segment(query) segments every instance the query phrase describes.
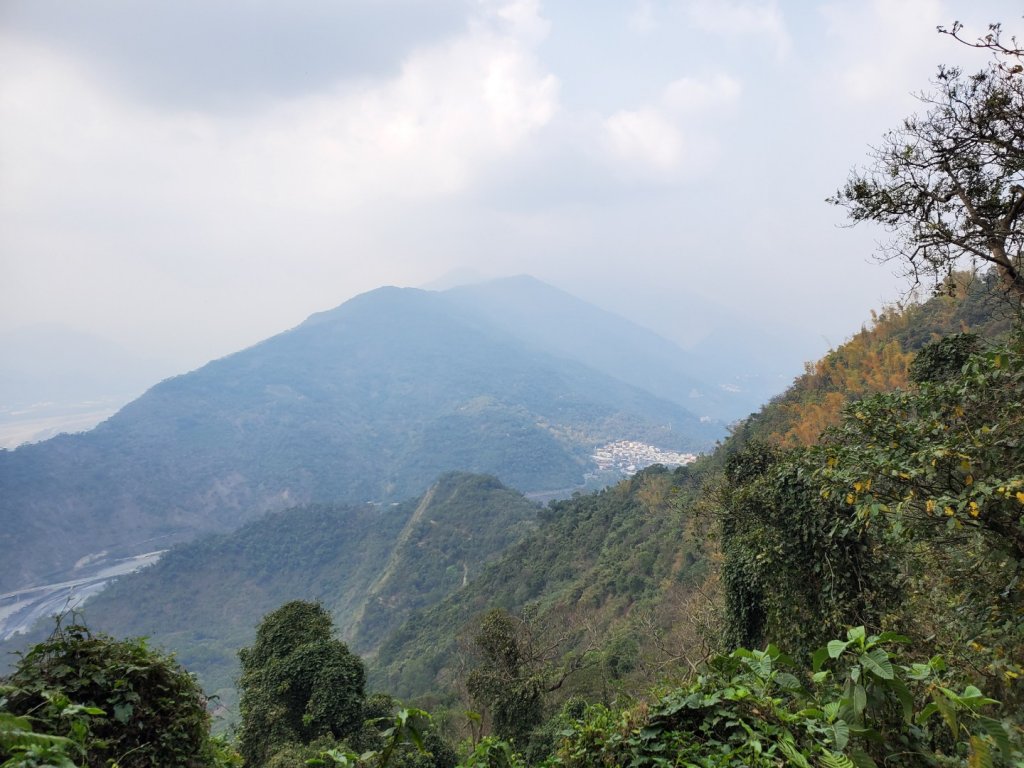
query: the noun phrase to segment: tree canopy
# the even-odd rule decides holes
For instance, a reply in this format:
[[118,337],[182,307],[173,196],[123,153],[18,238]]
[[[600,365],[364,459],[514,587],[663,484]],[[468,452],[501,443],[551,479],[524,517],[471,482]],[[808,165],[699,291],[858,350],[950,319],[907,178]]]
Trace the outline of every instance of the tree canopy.
[[0,762],[4,765],[72,765],[60,760],[62,742],[78,745],[75,765],[97,768],[114,764],[124,768],[202,768],[220,764],[209,735],[209,719],[205,698],[195,678],[169,656],[149,648],[143,640],[119,640],[103,634],[94,634],[81,623],[59,623],[49,639],[34,646],[20,658],[12,675],[0,681],[0,714],[17,716],[34,726],[28,746],[49,745],[57,748],[41,753],[29,749],[20,759],[16,743],[6,744],[0,738]]
[[915,281],[930,277],[938,285],[965,261],[995,266],[1005,290],[1019,302],[1024,298],[1024,79],[995,63],[975,74],[967,75],[957,68],[940,68],[934,82],[935,93],[919,97],[928,111],[907,118],[901,127],[886,134],[880,145],[871,149],[868,167],[853,172],[847,184],[828,201],[846,208],[852,222],[873,221],[883,225],[894,235],[882,252],[883,258],[900,261]]
[[239,678],[241,723],[239,749],[248,765],[263,765],[281,746],[307,744],[321,737],[343,738],[359,729],[363,721],[365,673],[363,663],[343,642],[331,638],[331,618],[320,604],[293,600],[266,616],[259,626],[254,644],[239,651],[243,674]]

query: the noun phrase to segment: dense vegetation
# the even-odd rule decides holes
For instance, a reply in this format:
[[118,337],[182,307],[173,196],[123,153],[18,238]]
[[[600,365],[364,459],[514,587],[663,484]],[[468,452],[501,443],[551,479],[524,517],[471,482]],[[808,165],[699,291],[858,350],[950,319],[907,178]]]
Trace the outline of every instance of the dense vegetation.
[[[362,575],[363,613],[390,634],[370,659],[366,688],[362,663],[331,636],[326,612],[311,611],[309,647],[297,655],[262,654],[260,637],[243,656],[242,690],[313,690],[312,668],[332,669],[332,653],[353,683],[347,726],[320,726],[306,696],[291,721],[282,715],[254,732],[276,739],[248,755],[252,765],[348,764],[411,761],[455,760],[452,744],[463,738],[461,765],[748,765],[879,766],[899,753],[901,765],[1020,765],[1024,629],[1020,592],[1024,457],[1020,443],[1024,380],[1024,341],[1000,323],[978,323],[979,334],[938,336],[935,318],[970,315],[980,294],[963,291],[885,317],[865,335],[905,356],[903,388],[854,397],[814,445],[787,447],[782,427],[814,412],[816,393],[832,383],[812,375],[743,426],[713,456],[672,472],[655,466],[612,488],[548,505],[517,541],[499,536],[501,526],[468,528],[490,493],[518,498],[489,478],[447,476],[425,497],[399,507],[321,508],[301,513],[324,516],[342,530],[304,559],[299,550],[313,542],[284,515],[267,518],[269,564],[295,556],[280,578],[303,590],[303,564],[322,556],[334,569],[359,570],[336,561],[347,542],[373,553],[376,539],[384,572]],[[502,554],[468,579],[449,566],[471,552],[473,535]],[[442,537],[426,511],[442,497],[452,497],[451,537]],[[433,727],[426,714],[366,689],[396,692],[435,712]],[[854,360],[864,334],[829,356],[833,360]],[[204,562],[194,544],[186,568],[166,567],[182,576]],[[281,609],[260,626],[265,640],[274,635]],[[280,705],[242,706],[243,737],[246,718]],[[390,619],[378,617],[390,605],[401,609]],[[226,560],[223,575],[243,563]],[[227,537],[214,550],[225,556]]]
[[21,657],[13,674],[0,685],[0,758],[5,766],[60,766],[81,765],[98,768],[116,765],[125,768],[209,768],[230,763],[230,750],[210,738],[206,700],[194,678],[171,658],[151,649],[141,640],[119,640],[91,633],[84,625],[59,623],[50,637]]

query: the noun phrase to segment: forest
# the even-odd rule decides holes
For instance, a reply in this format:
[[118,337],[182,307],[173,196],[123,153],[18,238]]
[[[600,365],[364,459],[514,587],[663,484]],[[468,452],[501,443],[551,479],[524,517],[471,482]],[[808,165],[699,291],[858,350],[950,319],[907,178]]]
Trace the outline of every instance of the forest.
[[[113,638],[68,616],[18,660],[0,686],[0,766],[327,766],[481,768],[628,766],[859,768],[890,766],[1024,766],[1024,130],[1022,55],[993,29],[976,44],[995,57],[977,74],[941,68],[922,112],[891,132],[829,202],[845,208],[853,222],[878,221],[893,235],[883,254],[933,291],[933,296],[883,310],[860,332],[808,368],[787,391],[738,424],[713,452],[678,470],[654,466],[612,487],[529,510],[516,500],[517,535],[465,584],[427,548],[412,569],[374,584],[381,603],[401,608],[378,619],[383,638],[362,657],[337,636],[336,617],[319,602],[292,599],[267,611],[238,657],[238,715],[228,731],[211,728],[216,705],[178,660],[143,640]],[[367,537],[375,525],[365,509],[346,510],[346,523]],[[471,480],[475,493],[503,494],[497,481]],[[497,533],[481,528],[480,547],[499,548]]]

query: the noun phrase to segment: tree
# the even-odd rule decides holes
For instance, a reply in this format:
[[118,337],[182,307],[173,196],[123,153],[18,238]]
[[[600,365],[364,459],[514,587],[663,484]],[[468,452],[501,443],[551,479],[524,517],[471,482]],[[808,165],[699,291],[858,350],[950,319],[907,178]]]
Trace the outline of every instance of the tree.
[[545,697],[560,688],[574,674],[598,662],[591,644],[576,652],[565,653],[565,647],[578,630],[571,622],[559,632],[553,633],[536,625],[530,612],[523,618],[515,617],[501,609],[493,609],[483,616],[473,639],[480,654],[480,662],[467,678],[466,687],[475,704],[489,709],[495,734],[503,739],[513,739],[520,748],[526,744],[532,731],[544,721]]
[[935,82],[936,94],[919,97],[927,107],[925,115],[906,118],[902,127],[885,135],[881,144],[870,151],[871,162],[866,169],[854,171],[847,185],[828,201],[846,208],[853,223],[873,221],[883,224],[894,236],[883,249],[881,258],[899,260],[916,282],[930,276],[937,285],[965,260],[994,265],[1008,294],[1020,302],[1024,299],[1024,79],[994,64],[969,77],[956,68],[940,68]]
[[842,527],[874,531],[890,544],[908,550],[902,561],[905,600],[899,610],[910,624],[925,628],[912,634],[933,639],[942,653],[952,649],[972,674],[984,673],[986,686],[1009,706],[1024,707],[1024,690],[1017,681],[1024,673],[1024,592],[1019,588],[1024,570],[1024,352],[1024,338],[1018,335],[1003,343],[974,351],[971,336],[952,336],[923,349],[917,388],[868,397],[850,406],[841,425],[827,433],[811,456],[810,484],[819,486],[821,497],[844,500],[853,511]]
[[322,605],[302,601],[292,601],[266,616],[259,626],[255,643],[239,652],[243,675],[239,678],[241,726],[238,747],[248,766],[262,766],[278,750],[286,745],[307,744],[324,737],[342,739],[356,732],[363,723],[365,671],[361,659],[350,652],[343,642],[331,638],[332,621]]
[[1018,75],[1024,72],[1024,65],[1020,62],[1024,55],[1024,49],[1018,41],[1017,36],[1011,36],[1009,44],[1004,43],[1002,27],[999,23],[989,24],[987,33],[972,41],[962,36],[964,25],[956,20],[950,28],[938,27],[939,32],[950,36],[959,42],[970,47],[991,51],[1002,71],[1012,75]]
[[[121,640],[95,633],[79,623],[58,624],[49,639],[33,647],[20,658],[13,673],[1,682],[0,710],[6,710],[8,724],[22,722],[31,725],[29,742],[46,741],[57,747],[69,739],[81,753],[83,765],[94,768],[115,764],[124,768],[198,768],[220,764],[215,746],[210,740],[206,700],[196,680],[170,657],[148,648],[143,640]],[[62,765],[50,752],[40,763],[12,761],[11,765]],[[15,744],[5,746],[0,738],[0,761],[16,755]],[[68,716],[77,713],[91,715],[86,718]]]

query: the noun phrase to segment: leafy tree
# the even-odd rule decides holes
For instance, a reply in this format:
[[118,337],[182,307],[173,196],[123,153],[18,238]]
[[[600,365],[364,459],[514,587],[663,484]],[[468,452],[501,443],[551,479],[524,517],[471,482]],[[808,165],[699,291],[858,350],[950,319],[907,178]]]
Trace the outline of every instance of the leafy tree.
[[980,349],[980,341],[977,335],[970,333],[961,333],[945,337],[922,348],[915,357],[909,371],[911,380],[918,383],[929,381],[945,381],[959,374],[971,355]]
[[865,623],[877,626],[887,606],[898,600],[887,552],[869,530],[838,525],[838,521],[849,518],[852,510],[841,496],[822,497],[818,484],[809,480],[815,464],[808,464],[804,450],[781,451],[754,440],[727,459],[723,481],[708,489],[709,501],[719,517],[723,555],[722,576],[725,592],[726,644],[753,647],[783,636],[795,651],[809,652],[848,625]]
[[972,354],[951,375],[942,361],[961,355],[963,340],[938,345],[924,368],[935,369],[937,381],[924,381],[914,390],[873,396],[849,407],[841,426],[828,434],[811,456],[821,495],[845,501],[853,510],[842,527],[848,530],[875,530],[909,546],[913,555],[902,563],[911,584],[905,615],[922,629],[921,636],[936,635],[943,650],[955,648],[964,668],[985,674],[984,686],[1005,701],[1024,706],[1024,690],[1018,681],[1024,672],[1024,594],[1019,587],[1024,569],[1024,347],[1024,339],[1018,338]]
[[[118,640],[102,634],[93,634],[83,624],[58,625],[48,640],[33,647],[21,657],[12,675],[4,681],[4,726],[0,727],[0,758],[11,757],[11,765],[71,765],[58,759],[61,752],[76,754],[90,768],[115,764],[123,768],[197,768],[222,764],[226,758],[210,740],[206,701],[196,680],[170,657],[148,648],[143,640]],[[30,762],[35,747],[53,750],[40,762]]]
[[849,182],[828,201],[846,208],[853,222],[876,221],[894,234],[882,257],[899,260],[916,280],[931,275],[936,283],[945,279],[964,258],[996,267],[1004,289],[1018,301],[1024,300],[1024,95],[1024,80],[994,65],[968,77],[955,68],[940,68],[935,82],[936,94],[921,97],[927,113],[906,118],[902,127],[886,134],[880,145],[871,151],[869,167],[853,172]]
[[466,686],[475,704],[491,712],[494,734],[503,739],[512,739],[521,747],[526,745],[532,731],[544,721],[545,696],[560,688],[570,676],[598,662],[590,646],[561,656],[563,649],[576,629],[570,626],[562,633],[555,636],[538,626],[530,614],[523,618],[518,618],[501,609],[493,609],[483,616],[473,640],[480,654],[480,662],[467,678]]
[[489,709],[492,715],[494,731],[500,738],[525,740],[531,730],[543,721],[543,696],[546,685],[532,667],[529,652],[522,641],[522,630],[520,622],[503,610],[495,609],[484,616],[474,640],[482,655],[482,663],[469,674],[467,688],[476,703]]
[[248,766],[264,765],[276,751],[288,745],[307,744],[324,737],[342,739],[359,730],[363,720],[365,672],[362,661],[342,642],[331,638],[331,618],[320,604],[294,600],[267,615],[258,627],[254,645],[239,651],[243,675],[239,678],[241,725],[239,739],[240,751]]

